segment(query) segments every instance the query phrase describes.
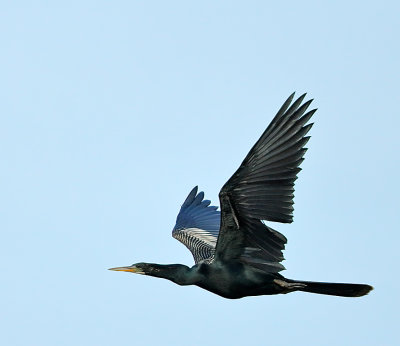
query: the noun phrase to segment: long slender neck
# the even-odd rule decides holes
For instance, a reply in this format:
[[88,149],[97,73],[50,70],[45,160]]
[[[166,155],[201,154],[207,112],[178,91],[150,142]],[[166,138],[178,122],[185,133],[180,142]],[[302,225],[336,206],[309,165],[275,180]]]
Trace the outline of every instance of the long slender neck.
[[169,280],[179,285],[188,285],[195,284],[197,280],[196,281],[196,276],[194,272],[188,267],[184,265],[178,264],[174,264],[162,265],[158,264],[148,263],[145,272],[146,275],[162,278]]

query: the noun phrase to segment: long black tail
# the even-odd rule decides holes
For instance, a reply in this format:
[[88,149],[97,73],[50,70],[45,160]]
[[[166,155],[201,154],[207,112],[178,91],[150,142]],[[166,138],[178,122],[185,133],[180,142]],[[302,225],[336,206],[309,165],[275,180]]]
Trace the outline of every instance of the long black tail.
[[313,293],[319,294],[339,296],[348,297],[360,297],[365,295],[369,293],[373,288],[372,286],[364,284],[337,283],[316,282],[306,281],[290,280],[286,279],[287,282],[293,284],[299,284],[296,290]]

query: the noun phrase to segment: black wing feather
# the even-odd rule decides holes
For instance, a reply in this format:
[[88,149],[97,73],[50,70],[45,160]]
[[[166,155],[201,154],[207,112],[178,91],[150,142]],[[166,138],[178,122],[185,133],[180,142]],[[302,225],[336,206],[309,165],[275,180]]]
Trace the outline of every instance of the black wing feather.
[[[231,199],[237,208],[239,215],[258,219],[288,223],[293,221],[292,211],[293,199],[274,200],[274,207],[270,205],[269,195],[288,197],[294,194],[294,183],[300,170],[299,166],[306,151],[304,147],[310,138],[305,136],[312,126],[312,124],[305,125],[315,111],[313,110],[304,114],[311,102],[310,100],[299,107],[306,94],[296,100],[288,110],[284,111],[290,103],[286,102],[257,142],[246,157],[239,168],[223,187],[221,193],[229,193]],[[249,194],[247,189],[250,184],[254,188],[253,192]],[[293,99],[292,94],[288,100]]]
[[300,165],[307,149],[304,148],[310,137],[306,136],[312,125],[307,123],[316,110],[306,112],[312,100],[302,103],[306,94],[301,96],[291,104],[294,96],[294,92],[285,102],[262,135],[250,151],[238,169],[226,183],[220,191],[221,215],[221,226],[216,249],[216,259],[225,260],[236,258],[262,269],[274,272],[284,269],[279,262],[283,260],[282,251],[287,240],[283,235],[262,223],[261,220],[265,220],[289,223],[293,221],[293,211],[294,183],[300,170]]

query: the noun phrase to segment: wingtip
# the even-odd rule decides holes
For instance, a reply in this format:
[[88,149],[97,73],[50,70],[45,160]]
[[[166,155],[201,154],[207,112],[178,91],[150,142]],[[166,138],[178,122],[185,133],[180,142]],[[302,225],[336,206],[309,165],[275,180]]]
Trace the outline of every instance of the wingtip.
[[287,102],[291,103],[293,100],[295,96],[296,92],[294,90],[290,95],[285,102],[285,103]]
[[[288,98],[288,100],[291,100],[292,101],[296,93],[296,91],[292,92]],[[307,92],[305,92],[299,96],[298,99],[303,99],[307,96]],[[311,102],[315,99],[312,99],[308,102]]]
[[195,198],[198,193],[198,186],[196,185],[190,192],[188,196],[189,196],[193,199]]
[[[305,98],[307,94],[308,93],[303,93],[303,94],[299,96],[295,102],[295,103],[298,102],[299,102],[299,105],[302,103]],[[305,102],[308,103],[308,102],[310,101]]]
[[186,198],[181,207],[182,208],[183,208],[191,204],[195,198],[197,194],[198,188],[198,186],[195,186],[189,193]]

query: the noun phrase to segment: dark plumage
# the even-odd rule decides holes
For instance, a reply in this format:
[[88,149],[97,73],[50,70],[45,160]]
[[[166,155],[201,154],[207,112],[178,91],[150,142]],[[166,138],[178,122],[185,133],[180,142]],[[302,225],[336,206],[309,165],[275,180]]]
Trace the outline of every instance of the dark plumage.
[[139,263],[126,267],[111,268],[111,270],[125,271],[168,279],[180,285],[196,285],[226,298],[241,298],[247,296],[278,294],[299,291],[349,297],[363,296],[372,290],[371,286],[363,284],[331,283],[312,282],[286,279],[278,273],[285,268],[280,262],[284,259],[282,254],[287,240],[283,235],[264,224],[262,220],[291,223],[293,210],[294,184],[306,151],[304,147],[310,138],[306,136],[313,124],[307,124],[316,109],[306,112],[312,100],[303,103],[305,93],[292,103],[294,93],[286,101],[263,134],[250,151],[238,169],[222,188],[219,194],[221,211],[204,198],[204,192],[198,193],[197,186],[191,191],[181,207],[172,235],[186,246],[193,254],[195,265],[190,268],[181,264],[164,265],[145,263]]

